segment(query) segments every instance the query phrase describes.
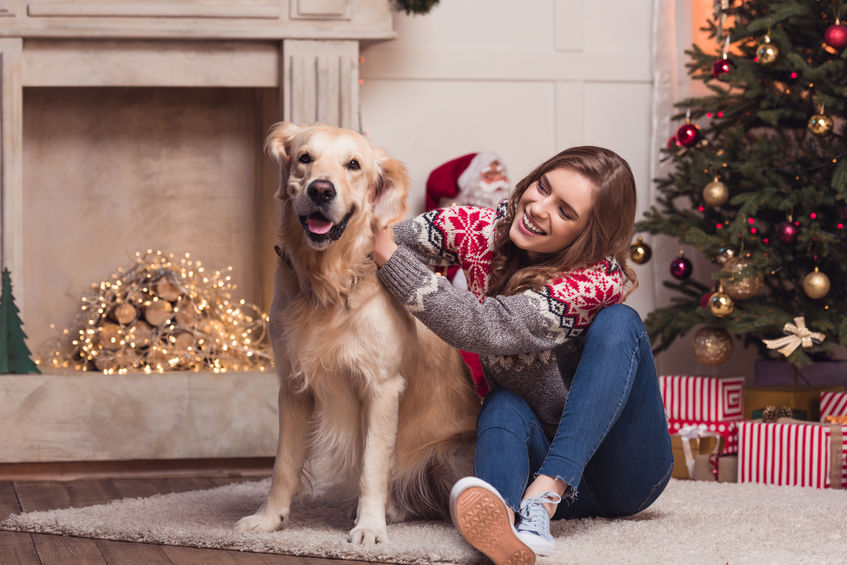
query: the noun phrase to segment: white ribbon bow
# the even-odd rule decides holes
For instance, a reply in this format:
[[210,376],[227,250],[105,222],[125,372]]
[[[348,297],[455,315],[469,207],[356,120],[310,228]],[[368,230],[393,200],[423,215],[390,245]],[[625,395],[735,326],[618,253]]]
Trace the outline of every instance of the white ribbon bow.
[[[692,453],[690,442],[693,439],[697,439],[709,436],[721,437],[718,433],[709,431],[707,424],[690,424],[682,427],[677,433],[681,438],[682,447],[689,476],[693,480],[695,475],[695,454]],[[720,443],[720,438],[715,449],[719,449]]]
[[789,322],[784,325],[783,332],[788,335],[781,338],[761,340],[770,349],[778,349],[780,353],[787,357],[800,345],[804,348],[810,348],[813,344],[822,342],[825,338],[824,333],[813,332],[806,328],[804,317],[794,317],[794,324]]

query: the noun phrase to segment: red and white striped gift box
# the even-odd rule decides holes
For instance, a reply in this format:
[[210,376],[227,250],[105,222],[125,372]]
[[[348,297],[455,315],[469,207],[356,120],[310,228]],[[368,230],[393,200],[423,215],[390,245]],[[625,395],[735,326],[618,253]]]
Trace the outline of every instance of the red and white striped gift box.
[[741,420],[743,416],[744,377],[715,377],[670,375],[659,377],[660,390],[668,418],[676,420],[723,421]]
[[820,401],[820,419],[822,422],[827,415],[838,416],[847,414],[847,392],[833,392],[821,392]]
[[[764,423],[756,421],[739,422],[739,482],[822,488],[847,488],[847,462],[845,458],[847,438],[844,427],[840,427],[842,434],[836,434],[837,445],[833,445],[831,426],[811,423]],[[834,465],[840,467],[834,475],[840,475],[840,484],[832,485],[830,480]],[[833,456],[840,460],[833,462]]]

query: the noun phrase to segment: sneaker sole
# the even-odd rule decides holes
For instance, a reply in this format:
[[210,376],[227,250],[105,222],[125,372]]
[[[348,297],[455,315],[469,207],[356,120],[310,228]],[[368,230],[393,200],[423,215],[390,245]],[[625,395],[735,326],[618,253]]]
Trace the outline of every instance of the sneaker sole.
[[535,565],[536,554],[516,536],[511,526],[507,509],[501,500],[491,492],[481,487],[470,487],[461,494],[456,502],[456,516],[457,528],[466,541],[490,558],[497,565]]

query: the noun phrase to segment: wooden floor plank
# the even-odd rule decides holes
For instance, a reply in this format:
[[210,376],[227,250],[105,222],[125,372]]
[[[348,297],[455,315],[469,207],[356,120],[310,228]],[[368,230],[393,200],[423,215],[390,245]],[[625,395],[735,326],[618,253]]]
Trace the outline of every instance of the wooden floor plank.
[[23,532],[14,532],[0,531],[0,563],[7,565],[41,565],[32,537],[29,533]]
[[106,479],[93,480],[88,479],[75,481],[45,481],[41,482],[25,481],[17,481],[13,483],[22,509],[26,512],[40,510],[87,506],[95,504],[102,504],[121,497],[112,480]]
[[24,512],[70,507],[70,495],[66,485],[64,483],[53,481],[41,481],[35,482],[26,481],[22,482],[15,482],[14,487],[19,499],[21,507]]
[[106,540],[96,540],[96,544],[101,554],[109,565],[172,565],[172,562],[160,546],[151,544],[126,542]]
[[237,565],[236,561],[231,557],[227,551],[173,546],[163,546],[162,548],[174,565]]
[[91,539],[66,536],[41,534],[31,534],[42,565],[108,565],[98,549],[95,541]]
[[1,521],[11,514],[19,513],[21,510],[14,487],[13,483],[8,481],[0,481],[0,521]]

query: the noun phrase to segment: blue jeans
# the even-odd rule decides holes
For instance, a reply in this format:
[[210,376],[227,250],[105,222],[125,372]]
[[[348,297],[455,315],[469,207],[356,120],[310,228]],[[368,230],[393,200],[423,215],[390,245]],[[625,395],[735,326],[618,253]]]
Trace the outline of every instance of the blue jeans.
[[654,362],[647,332],[636,311],[624,304],[603,308],[588,329],[584,348],[556,434],[552,439],[546,436],[538,419],[523,399],[506,389],[496,389],[486,396],[479,418],[475,456],[475,475],[494,486],[512,508],[518,511],[524,491],[537,474],[560,478],[570,486],[558,508],[554,519],[598,516],[611,517],[635,514],[648,507],[664,489],[670,478],[673,462],[669,435]]

